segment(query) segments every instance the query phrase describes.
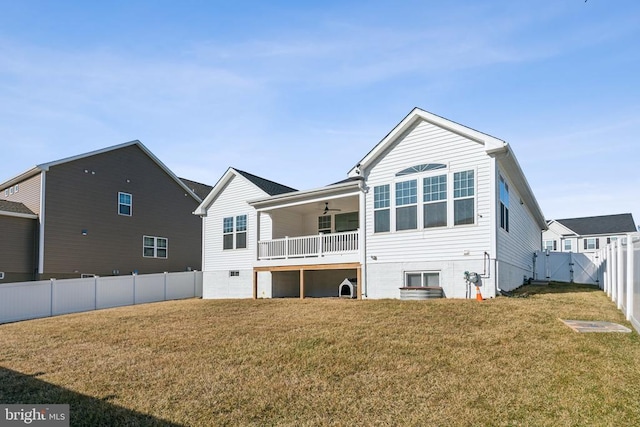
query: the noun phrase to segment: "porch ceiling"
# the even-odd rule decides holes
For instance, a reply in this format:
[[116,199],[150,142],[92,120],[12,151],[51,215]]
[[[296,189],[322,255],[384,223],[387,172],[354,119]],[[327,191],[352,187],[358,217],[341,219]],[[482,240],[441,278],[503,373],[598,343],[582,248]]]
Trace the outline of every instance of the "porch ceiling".
[[276,213],[284,210],[302,215],[322,215],[325,209],[325,202],[331,210],[327,212],[334,215],[342,213],[359,211],[359,198],[357,194],[354,195],[335,197],[328,197],[305,201],[298,204],[283,206],[281,207],[275,206],[268,208],[262,208],[260,211],[269,213],[270,211]]

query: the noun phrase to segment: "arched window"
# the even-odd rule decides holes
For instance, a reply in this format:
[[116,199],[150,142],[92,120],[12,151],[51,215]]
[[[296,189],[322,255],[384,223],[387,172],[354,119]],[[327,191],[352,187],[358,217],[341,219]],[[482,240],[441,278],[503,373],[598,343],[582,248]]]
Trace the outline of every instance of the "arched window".
[[396,173],[396,176],[402,176],[417,173],[447,168],[445,164],[435,163],[426,163],[428,164],[423,164],[410,167],[400,171],[400,172]]

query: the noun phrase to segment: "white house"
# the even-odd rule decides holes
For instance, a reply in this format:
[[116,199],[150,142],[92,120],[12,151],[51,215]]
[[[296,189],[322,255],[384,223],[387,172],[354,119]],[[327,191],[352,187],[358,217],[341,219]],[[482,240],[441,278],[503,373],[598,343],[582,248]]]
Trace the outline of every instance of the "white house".
[[637,231],[635,222],[631,213],[573,218],[549,220],[547,230],[543,232],[543,240],[542,251],[548,250],[554,252],[593,253],[620,237],[625,237],[630,233]]
[[440,289],[445,297],[463,298],[475,296],[475,290],[465,278],[465,272],[477,273],[483,297],[494,297],[498,289],[511,290],[533,275],[532,254],[541,247],[541,230],[547,229],[544,217],[510,146],[504,141],[416,108],[350,170],[347,180],[321,188],[298,191],[232,168],[228,170],[194,213],[203,217],[203,294],[204,298],[338,296],[338,286],[347,278],[355,279],[357,296],[363,298],[400,298],[401,288],[425,287]]

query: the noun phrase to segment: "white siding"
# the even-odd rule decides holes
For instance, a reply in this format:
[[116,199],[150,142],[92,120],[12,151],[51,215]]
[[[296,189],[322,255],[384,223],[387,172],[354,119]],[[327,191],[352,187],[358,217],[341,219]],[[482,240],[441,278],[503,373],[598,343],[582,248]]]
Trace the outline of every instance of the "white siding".
[[[542,232],[542,236],[541,245],[543,245],[544,241],[551,240],[556,241],[557,251],[562,251],[563,249],[561,243],[562,235],[568,231],[565,227],[555,222],[553,222],[549,225],[549,229]],[[574,251],[577,251],[577,243],[574,238],[572,243]],[[543,249],[543,247],[540,248]]]
[[[492,161],[485,151],[484,145],[428,123],[421,121],[406,132],[394,145],[367,173],[367,184],[370,190],[367,196],[367,257],[374,256],[380,264],[369,264],[369,297],[398,297],[406,269],[433,269],[441,271],[441,283],[447,296],[464,297],[466,285],[463,278],[464,271],[482,272],[484,252],[491,252],[492,234]],[[447,173],[448,206],[450,219],[447,227],[423,229],[421,222],[422,201],[418,192],[418,230],[394,232],[395,203],[394,196],[396,182],[417,179],[419,189],[422,185],[422,178],[427,175],[437,175]],[[453,206],[453,173],[474,169],[475,175],[475,225],[453,226],[452,212]],[[390,183],[391,197],[391,233],[374,233],[373,210],[373,187]],[[406,168],[423,163],[441,163],[449,165],[447,169],[398,177],[394,174]],[[379,269],[375,266],[382,264],[387,267]],[[389,275],[393,275],[393,280],[385,279]],[[452,268],[454,264],[465,268]],[[408,263],[418,263],[408,268]],[[378,273],[384,275],[380,279]]]
[[[274,239],[304,235],[303,228],[303,219],[302,215],[297,213],[292,210],[280,209],[272,213],[273,229],[272,234]],[[265,240],[266,238],[263,233],[260,240]]]
[[[503,171],[499,171],[500,175],[504,178],[509,187],[509,232],[505,231],[500,225],[500,201],[498,196],[496,200],[497,246],[498,280],[499,289],[508,290],[515,289],[523,284],[523,279],[533,277],[533,255],[541,246],[541,231],[526,205],[520,203],[521,197],[508,175]],[[496,194],[499,194],[498,179],[496,179]]]
[[[373,299],[386,298],[400,298],[400,287],[404,287],[405,273],[423,271],[440,272],[440,282],[445,298],[475,298],[476,294],[475,286],[468,289],[464,276],[465,271],[483,272],[484,266],[483,260],[473,259],[462,259],[455,261],[436,261],[383,263],[376,261],[370,262],[367,267],[367,283],[366,296]],[[484,298],[491,298],[495,296],[495,288],[490,279],[482,279],[480,291]],[[466,291],[470,291],[469,296]]]
[[[472,256],[480,256],[490,248],[491,210],[491,158],[486,155],[483,145],[425,122],[421,122],[398,141],[389,153],[376,164],[368,174],[367,184],[371,190],[367,200],[367,240],[369,254],[389,260],[410,260],[441,259],[451,260],[460,258],[466,250]],[[428,229],[423,230],[418,223],[418,230],[373,234],[373,186],[391,184],[391,218],[392,231],[394,226],[394,188],[395,182],[418,178],[418,186],[422,185],[423,173],[396,178],[395,174],[401,170],[422,163],[445,163],[449,166],[446,172],[448,176],[447,184],[449,193],[453,192],[453,173],[469,170],[475,170],[476,200],[476,224],[471,225]],[[422,210],[422,202],[418,200],[418,210]],[[452,209],[452,201],[449,197],[448,208]]]
[[246,298],[252,298],[253,294],[253,268],[250,269],[238,270],[239,276],[231,277],[228,271],[224,270],[212,271],[207,271],[203,272],[203,299]]
[[[203,271],[226,271],[228,276],[228,270],[242,270],[251,269],[256,258],[257,238],[257,212],[246,201],[267,195],[244,178],[234,176],[220,192],[207,211],[207,215],[204,219],[204,240]],[[222,234],[224,217],[234,217],[239,215],[247,215],[247,245],[246,249],[223,250],[223,241]],[[270,223],[268,215],[261,215],[261,232],[268,235],[270,228]]]

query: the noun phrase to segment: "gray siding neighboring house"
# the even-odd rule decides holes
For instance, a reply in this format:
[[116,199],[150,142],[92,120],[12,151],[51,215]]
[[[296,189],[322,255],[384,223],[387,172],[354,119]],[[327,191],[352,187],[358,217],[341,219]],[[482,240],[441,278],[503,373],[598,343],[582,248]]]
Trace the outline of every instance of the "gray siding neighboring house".
[[630,213],[609,215],[548,220],[548,230],[543,232],[542,241],[542,250],[547,250],[555,252],[592,253],[603,247],[611,241],[624,236],[637,230],[635,221]]
[[20,281],[33,280],[35,276],[34,266],[37,254],[37,216],[22,203],[0,200],[0,247],[0,283],[6,283]]
[[[138,140],[37,166],[14,178],[0,184],[0,199],[22,204],[35,214],[37,223],[37,254],[33,267],[36,279],[79,277],[84,274],[108,275],[181,271],[201,268],[201,221],[192,214],[202,200],[194,190],[206,192],[206,186],[178,178]],[[0,246],[0,250],[8,250],[4,241]]]

